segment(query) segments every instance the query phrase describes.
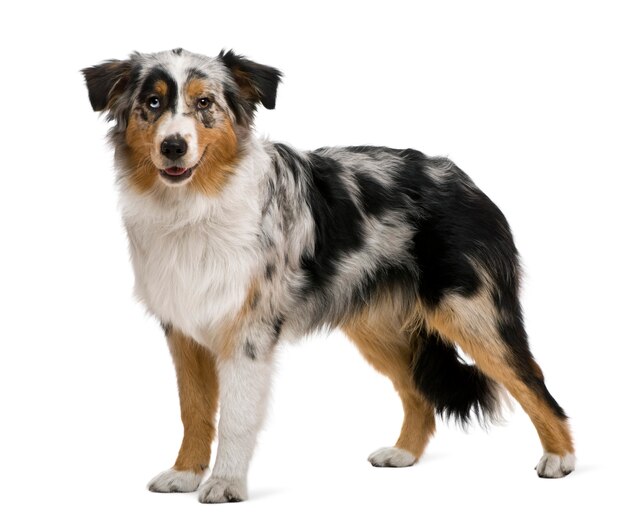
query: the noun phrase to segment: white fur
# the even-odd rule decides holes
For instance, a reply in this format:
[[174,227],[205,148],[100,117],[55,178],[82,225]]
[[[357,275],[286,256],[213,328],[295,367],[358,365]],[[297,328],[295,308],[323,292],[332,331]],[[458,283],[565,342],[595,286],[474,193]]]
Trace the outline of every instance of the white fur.
[[233,480],[229,480],[213,477],[211,477],[202,487],[199,492],[198,499],[201,503],[215,503],[238,502],[245,500],[247,497],[247,493],[245,479]]
[[265,414],[269,392],[272,366],[270,353],[263,359],[252,360],[239,350],[232,358],[218,363],[218,372],[221,404],[218,431],[218,443],[216,459],[211,478],[200,488],[200,502],[225,502],[243,500],[247,497],[246,480],[250,461]]
[[[213,330],[219,324],[232,318],[243,304],[258,262],[259,194],[258,184],[269,160],[260,144],[253,142],[247,155],[218,198],[191,193],[187,187],[173,188],[156,185],[153,191],[146,194],[137,193],[132,186],[123,185],[121,191],[121,208],[130,243],[130,249],[135,275],[135,292],[153,314],[166,323],[172,323],[183,332],[209,348]],[[126,180],[122,177],[119,182],[126,184]]]
[[[160,150],[160,145],[167,137],[178,134],[184,138],[188,147],[183,159],[184,167],[190,168],[196,165],[200,159],[200,151],[198,147],[198,140],[195,119],[192,115],[180,112],[172,115],[170,112],[166,112],[162,117],[157,128],[158,130],[154,139],[151,154],[151,158],[154,164],[160,169],[166,168]],[[183,93],[181,91],[178,98],[183,97]]]
[[202,474],[197,474],[191,471],[179,471],[172,468],[161,473],[154,477],[148,484],[149,491],[164,493],[179,492],[194,492],[199,486],[203,476]]
[[368,458],[369,462],[376,467],[405,467],[412,466],[416,461],[415,456],[408,451],[397,447],[385,447],[387,448],[382,448],[372,453]]
[[565,476],[575,470],[575,456],[571,453],[561,456],[552,453],[546,452],[540,460],[535,469],[537,470],[538,476],[545,478],[560,478]]

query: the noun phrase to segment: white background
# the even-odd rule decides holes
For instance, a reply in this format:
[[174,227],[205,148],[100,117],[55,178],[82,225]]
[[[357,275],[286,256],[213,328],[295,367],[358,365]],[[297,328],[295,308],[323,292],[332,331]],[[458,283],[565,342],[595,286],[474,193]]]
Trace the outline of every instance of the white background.
[[[405,2],[357,3],[189,2],[12,2],[3,8],[1,38],[0,323],[0,517],[12,518],[347,518],[447,518],[616,517],[623,513],[624,453],[622,417],[624,405],[624,259],[625,19],[617,2]],[[181,434],[174,372],[160,329],[132,298],[132,276],[113,183],[112,154],[105,143],[106,124],[92,113],[79,69],[138,50],[147,52],[179,47],[214,56],[223,46],[284,71],[275,112],[259,112],[258,131],[301,148],[346,144],[383,144],[450,156],[501,207],[512,225],[527,270],[523,300],[533,349],[546,374],[549,387],[570,415],[578,450],[578,470],[565,480],[539,480],[532,470],[542,451],[528,418],[516,407],[505,426],[466,432],[442,422],[421,463],[407,470],[373,469],[365,459],[371,450],[394,443],[403,415],[390,383],[374,372],[340,334],[313,338],[282,349],[269,418],[258,445],[249,480],[250,502],[220,506],[200,505],[194,495],[155,495],[144,489],[150,477],[173,464]]]

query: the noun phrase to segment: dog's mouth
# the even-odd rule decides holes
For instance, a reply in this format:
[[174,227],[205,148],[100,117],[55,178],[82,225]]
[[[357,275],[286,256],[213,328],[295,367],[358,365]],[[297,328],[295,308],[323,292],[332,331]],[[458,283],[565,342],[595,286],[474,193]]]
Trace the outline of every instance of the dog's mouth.
[[186,168],[174,166],[159,171],[160,175],[169,182],[174,183],[178,183],[182,182],[192,176],[193,168]]

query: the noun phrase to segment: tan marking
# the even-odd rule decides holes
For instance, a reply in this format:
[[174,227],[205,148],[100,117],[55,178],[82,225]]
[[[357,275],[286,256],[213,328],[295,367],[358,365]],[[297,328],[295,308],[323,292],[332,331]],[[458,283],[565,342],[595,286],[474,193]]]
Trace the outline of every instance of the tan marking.
[[201,152],[201,158],[193,174],[190,184],[191,188],[208,196],[216,196],[226,184],[229,176],[233,173],[237,162],[238,154],[238,141],[230,119],[226,116],[220,126],[209,128],[204,127],[198,120],[195,124],[198,137],[198,148]]
[[342,327],[347,336],[355,343],[366,360],[378,371],[390,378],[401,399],[404,412],[404,418],[400,434],[395,446],[411,452],[418,460],[423,453],[430,438],[435,430],[434,406],[427,402],[415,386],[411,367],[414,354],[409,332],[402,330],[402,320],[398,317],[396,305],[388,305],[392,301],[383,296],[374,305],[357,316],[351,318],[349,322]]
[[166,96],[168,89],[167,84],[165,81],[161,80],[157,80],[154,85],[154,93],[158,95],[162,98]]
[[173,467],[180,471],[192,471],[200,475],[209,465],[211,456],[211,445],[215,435],[215,419],[218,403],[218,381],[214,357],[209,350],[203,347],[174,328],[168,335],[168,342],[176,370],[180,403],[181,417],[184,428],[184,435],[177,459]]
[[[435,311],[420,307],[425,314],[426,325],[430,330],[439,334],[450,342],[455,343],[474,360],[478,368],[490,378],[503,385],[520,404],[533,422],[545,451],[563,456],[568,453],[573,453],[573,442],[567,421],[556,415],[543,398],[534,391],[521,379],[512,366],[508,358],[509,347],[501,339],[496,326],[496,310],[488,295],[486,289],[474,297],[466,298],[458,296],[447,296]],[[532,367],[535,373],[542,376],[541,368],[535,362]]]
[[132,186],[142,193],[148,191],[153,187],[158,175],[158,171],[151,158],[151,150],[154,145],[154,140],[157,126],[141,120],[139,113],[132,113],[126,131],[126,143],[128,147],[125,157],[129,174],[129,179]]
[[[420,315],[427,318],[427,327],[431,328],[436,325],[435,331],[452,329],[457,331],[458,336],[457,341],[465,345],[465,349],[470,356],[474,357],[473,346],[477,337],[498,338],[496,311],[488,291],[484,289],[479,291],[476,295],[468,298],[457,294],[452,294],[445,297],[436,309],[430,311],[420,304],[419,308]],[[489,348],[492,355],[504,358],[508,349],[499,342],[491,341],[479,344],[479,350]]]
[[195,78],[187,83],[185,87],[185,98],[188,106],[193,107],[196,99],[202,97],[206,94],[207,90],[207,86],[205,81]]

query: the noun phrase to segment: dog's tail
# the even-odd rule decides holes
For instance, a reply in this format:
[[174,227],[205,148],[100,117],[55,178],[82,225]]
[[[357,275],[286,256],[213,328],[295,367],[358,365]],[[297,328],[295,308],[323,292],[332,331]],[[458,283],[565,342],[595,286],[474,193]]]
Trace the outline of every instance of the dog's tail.
[[507,401],[506,394],[501,386],[478,370],[476,366],[467,364],[460,358],[454,345],[442,339],[439,335],[420,330],[414,333],[415,356],[413,364],[413,375],[416,386],[424,396],[435,408],[437,414],[446,419],[454,419],[463,426],[467,425],[474,415],[483,426],[490,422],[497,422],[501,420],[501,407],[503,400]]

